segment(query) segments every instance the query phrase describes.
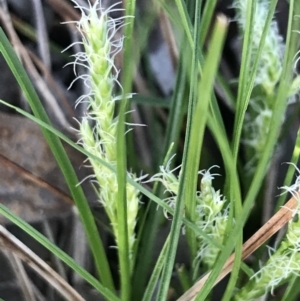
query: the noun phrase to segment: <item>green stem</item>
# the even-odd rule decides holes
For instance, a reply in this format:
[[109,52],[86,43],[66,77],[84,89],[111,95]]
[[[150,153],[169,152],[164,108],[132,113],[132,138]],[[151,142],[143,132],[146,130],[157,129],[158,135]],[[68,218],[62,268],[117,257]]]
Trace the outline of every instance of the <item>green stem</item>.
[[[185,215],[193,224],[196,219],[196,196],[198,177],[194,175],[199,171],[200,157],[200,153],[202,142],[201,132],[202,128],[198,131],[199,137],[199,141],[198,148],[188,148],[188,163],[191,162],[189,159],[193,160],[193,167],[191,164],[192,169],[187,176],[189,179],[186,184],[185,193],[184,200],[185,198]],[[197,25],[200,24],[200,1],[196,1],[196,4],[194,8],[195,13],[194,20],[194,34],[193,39],[194,43],[193,52],[191,72],[190,90],[189,97],[189,101],[188,124],[187,129],[189,129],[193,122],[193,118],[198,118],[194,114],[195,108],[197,101],[196,99],[197,97],[196,87],[198,83],[198,69],[197,65],[198,61],[199,50],[200,27]],[[196,258],[197,252],[197,242],[195,232],[190,229],[187,229],[186,233],[188,244],[189,245],[191,262]],[[193,158],[189,157],[193,149]],[[205,125],[205,118],[203,118],[203,125]],[[206,116],[205,112],[206,111],[202,112],[203,116]],[[197,100],[200,102],[203,100]],[[199,91],[201,95],[201,91]]]
[[[123,301],[129,301],[131,297],[131,267],[130,263],[129,240],[128,234],[127,213],[126,185],[127,171],[126,147],[125,130],[125,116],[127,109],[127,99],[126,94],[131,91],[133,73],[132,66],[131,52],[134,20],[132,18],[125,28],[124,53],[124,59],[122,83],[124,91],[123,98],[120,106],[118,123],[117,128],[117,170],[118,192],[117,214],[118,222],[118,228],[119,232],[118,237],[118,250],[120,269],[121,291],[121,297]],[[127,0],[126,3],[125,16],[134,16],[135,12],[135,0]]]

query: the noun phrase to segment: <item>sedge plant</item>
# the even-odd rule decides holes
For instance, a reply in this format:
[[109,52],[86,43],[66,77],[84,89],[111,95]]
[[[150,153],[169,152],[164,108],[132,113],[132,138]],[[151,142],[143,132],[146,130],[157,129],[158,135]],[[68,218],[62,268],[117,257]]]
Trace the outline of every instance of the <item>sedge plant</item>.
[[[80,144],[90,153],[106,162],[112,166],[116,167],[117,156],[116,141],[118,118],[115,114],[116,105],[122,96],[115,95],[115,90],[118,83],[118,72],[114,65],[114,56],[122,49],[122,39],[114,40],[119,25],[117,21],[109,17],[109,13],[113,12],[113,7],[106,10],[99,6],[100,2],[96,1],[87,12],[82,8],[82,16],[77,26],[82,36],[84,51],[76,54],[75,57],[74,69],[77,63],[87,68],[88,73],[77,78],[83,79],[90,90],[88,94],[81,96],[76,103],[87,102],[87,110],[85,115],[80,122],[80,127],[79,131],[80,139]],[[119,246],[119,241],[117,198],[118,187],[116,174],[111,171],[91,158],[88,159],[93,169],[95,180],[100,186],[98,194],[100,203],[102,204],[110,220],[116,240],[117,246]],[[127,194],[127,223],[130,253],[132,254],[135,237],[135,227],[139,202],[139,191],[133,186],[128,184],[126,188]],[[128,177],[135,179],[133,174],[128,173]]]
[[[299,77],[293,73],[297,43],[297,23],[294,17],[300,10],[298,2],[290,0],[288,26],[285,42],[274,17],[276,3],[263,0],[234,1],[233,6],[240,32],[241,50],[241,65],[236,98],[230,85],[221,80],[218,70],[229,21],[224,16],[212,17],[217,1],[159,1],[157,5],[171,21],[175,34],[174,38],[180,47],[177,76],[172,103],[165,106],[170,107],[166,141],[173,146],[181,162],[178,168],[172,167],[174,158],[157,169],[149,168],[152,174],[144,183],[159,182],[164,188],[165,194],[159,197],[145,188],[127,166],[126,161],[127,118],[128,113],[127,102],[132,96],[131,86],[135,71],[134,60],[131,56],[133,48],[135,1],[126,1],[125,10],[119,10],[114,4],[108,8],[104,6],[104,0],[95,0],[82,7],[74,0],[75,6],[81,13],[81,19],[74,22],[80,35],[82,51],[74,55],[74,71],[77,65],[83,66],[86,72],[75,79],[82,80],[88,92],[80,97],[76,103],[86,103],[86,110],[78,125],[79,144],[76,144],[52,127],[23,68],[6,39],[4,33],[0,32],[0,49],[13,72],[30,104],[35,117],[13,106],[17,111],[35,121],[43,128],[45,136],[65,176],[86,232],[95,259],[99,280],[86,271],[60,249],[2,205],[0,212],[36,239],[81,276],[108,300],[151,300],[166,301],[171,293],[172,280],[180,236],[185,234],[190,257],[188,270],[183,286],[185,290],[205,274],[210,275],[195,300],[214,300],[211,293],[225,263],[234,250],[236,255],[230,280],[221,300],[250,300],[271,291],[273,294],[278,286],[299,274],[298,254],[299,208],[295,210],[293,219],[289,223],[286,235],[276,248],[271,248],[270,256],[250,278],[248,284],[237,280],[242,273],[251,274],[248,266],[241,264],[242,231],[253,207],[260,201],[259,194],[278,142],[287,106],[297,99]],[[60,143],[59,137],[87,156],[86,164],[90,165],[93,176],[92,185],[108,217],[118,256],[118,273],[120,289],[116,289],[108,261],[90,208],[84,197],[77,178]],[[147,202],[153,202],[164,209],[171,223],[170,231],[156,262],[150,251],[157,247],[155,241],[157,234],[146,235],[152,229],[158,229],[162,220],[153,218],[157,211],[145,209]],[[225,119],[222,115],[214,90],[216,84],[230,99],[233,108],[234,124],[231,137],[225,130]],[[215,153],[206,147],[205,134],[207,129],[211,133],[218,151],[221,155],[222,177],[216,171]],[[182,158],[177,144],[182,126],[182,111],[188,114]],[[125,57],[121,77],[114,60],[123,51]],[[298,198],[299,182],[298,177],[295,186],[285,185]],[[250,179],[241,167],[246,157],[246,170],[252,170]],[[123,17],[114,20],[110,14],[116,11],[123,13]],[[246,151],[242,160],[239,156],[241,142]],[[209,165],[203,168],[206,154],[210,154]],[[153,106],[159,102],[146,99],[147,104]],[[214,184],[220,179],[223,185],[221,189]],[[158,127],[153,127],[153,136],[161,134],[154,130]],[[240,184],[249,180],[247,188]],[[140,285],[136,292],[133,283]],[[123,31],[125,37],[116,37]],[[139,95],[134,95],[134,100],[138,100]],[[178,295],[185,292],[179,289]]]
[[[102,8],[101,1],[97,1],[92,5],[90,5],[87,11],[79,6],[82,15],[77,27],[82,36],[84,51],[76,54],[74,65],[79,64],[88,70],[87,74],[79,77],[83,80],[90,90],[88,94],[80,97],[78,103],[85,101],[88,103],[86,115],[80,123],[80,142],[87,151],[115,168],[119,167],[117,164],[118,156],[117,152],[118,118],[115,114],[116,104],[122,99],[124,95],[116,96],[116,87],[118,83],[118,71],[114,65],[114,58],[122,48],[123,39],[116,39],[116,32],[122,24],[122,18],[118,20],[113,19],[108,15],[114,11],[114,5],[107,9]],[[121,189],[116,174],[91,158],[89,158],[99,190],[98,194],[100,202],[103,206],[111,223],[119,256],[122,290],[122,296],[124,300],[129,300],[130,296],[129,283],[133,266],[133,250],[135,239],[135,228],[139,203],[139,191],[129,183],[125,187],[125,197],[120,201],[125,203],[118,206],[118,196]],[[134,175],[127,172],[127,177],[134,179]],[[125,213],[125,224],[120,221]]]

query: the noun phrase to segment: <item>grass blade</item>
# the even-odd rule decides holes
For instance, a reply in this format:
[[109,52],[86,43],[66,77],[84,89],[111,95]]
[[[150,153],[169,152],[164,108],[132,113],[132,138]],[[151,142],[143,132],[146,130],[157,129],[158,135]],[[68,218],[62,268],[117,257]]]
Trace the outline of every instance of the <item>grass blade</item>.
[[[166,300],[167,293],[172,272],[179,236],[182,220],[184,202],[184,198],[186,191],[186,181],[190,172],[189,168],[192,160],[187,155],[199,148],[198,147],[197,143],[202,144],[201,131],[203,136],[207,116],[204,112],[208,112],[209,101],[210,101],[214,81],[217,70],[227,26],[227,20],[223,17],[218,17],[211,43],[211,51],[209,52],[203,72],[203,77],[200,83],[199,91],[201,91],[201,101],[198,101],[196,105],[194,114],[195,118],[192,119],[192,124],[190,134],[190,138],[186,137],[185,153],[180,181],[179,190],[170,235],[170,245],[167,252],[165,267],[162,276],[161,284],[158,296],[158,300]],[[195,191],[190,191],[190,195],[195,194]],[[197,178],[197,172],[192,176]],[[191,169],[198,168],[198,165],[197,165]],[[199,131],[199,125],[203,126]],[[199,156],[199,152],[193,155]],[[200,115],[202,120],[199,122]],[[193,146],[194,150],[190,150]],[[193,177],[190,181],[194,181]],[[200,140],[199,137],[199,132],[200,134]]]
[[[114,286],[104,248],[100,239],[98,231],[90,208],[83,192],[73,168],[67,155],[60,141],[57,136],[48,131],[44,128],[42,128],[43,133],[50,148],[65,178],[73,198],[75,202],[86,233],[89,244],[93,254],[98,273],[104,285],[114,291]],[[46,124],[50,124],[49,119],[23,67],[6,37],[2,29],[0,27],[0,50],[19,84],[33,112],[39,119],[43,120]]]
[[103,295],[107,300],[116,301],[121,301],[118,297],[111,292],[111,290],[102,285],[99,281],[80,266],[73,259],[54,244],[48,239],[30,225],[18,217],[5,207],[4,205],[0,204],[0,213],[36,240],[71,268],[79,275],[89,283]]

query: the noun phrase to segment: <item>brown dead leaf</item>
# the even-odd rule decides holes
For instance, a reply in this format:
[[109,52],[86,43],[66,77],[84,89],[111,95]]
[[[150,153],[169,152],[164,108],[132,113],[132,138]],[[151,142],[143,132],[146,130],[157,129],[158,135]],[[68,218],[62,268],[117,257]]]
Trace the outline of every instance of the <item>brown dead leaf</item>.
[[[0,112],[0,202],[10,209],[16,214],[28,222],[40,221],[45,218],[62,215],[70,212],[72,204],[72,200],[69,196],[68,189],[62,174],[44,138],[38,125],[28,119],[15,115],[10,115]],[[85,168],[80,168],[85,158],[72,148],[67,145],[66,150],[78,174],[83,178],[88,175],[89,170]],[[95,197],[90,185],[87,181],[84,186],[88,195]],[[0,223],[4,223],[4,217],[0,216]]]

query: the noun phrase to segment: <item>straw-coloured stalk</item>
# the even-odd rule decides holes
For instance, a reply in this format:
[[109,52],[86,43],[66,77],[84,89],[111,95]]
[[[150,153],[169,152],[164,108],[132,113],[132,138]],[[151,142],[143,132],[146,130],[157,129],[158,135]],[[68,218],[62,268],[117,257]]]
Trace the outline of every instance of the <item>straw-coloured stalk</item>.
[[270,291],[273,293],[274,289],[288,280],[291,276],[295,275],[300,276],[300,220],[299,216],[300,212],[300,201],[299,197],[300,181],[300,175],[298,175],[295,183],[289,187],[283,187],[283,189],[291,193],[297,201],[297,207],[292,211],[293,217],[289,222],[287,232],[285,237],[275,252],[275,250],[270,250],[271,255],[269,259],[263,267],[258,272],[253,275],[249,281],[235,296],[236,301],[252,300]]

